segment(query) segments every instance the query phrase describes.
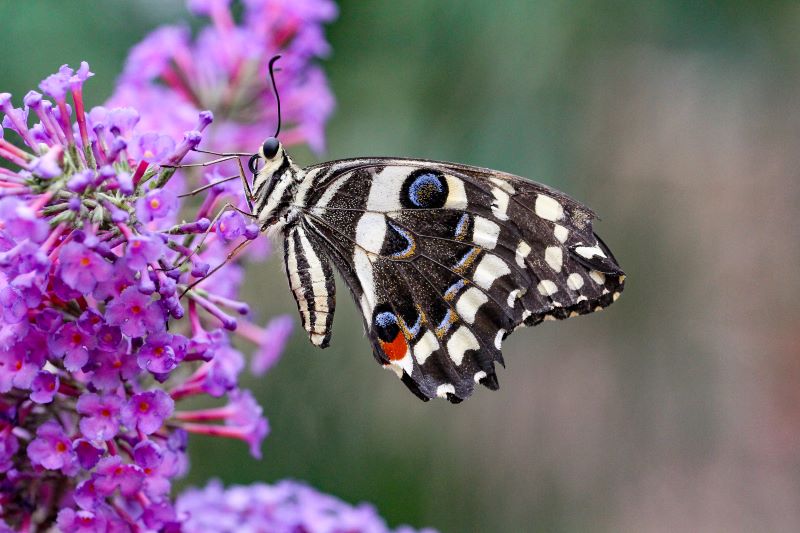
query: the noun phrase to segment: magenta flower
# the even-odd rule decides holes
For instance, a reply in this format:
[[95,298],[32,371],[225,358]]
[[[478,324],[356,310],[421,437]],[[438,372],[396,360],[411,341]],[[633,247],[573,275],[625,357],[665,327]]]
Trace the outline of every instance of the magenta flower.
[[0,306],[2,306],[2,318],[5,323],[10,324],[14,324],[18,323],[27,316],[28,307],[25,302],[22,292],[10,285],[7,285],[0,290]]
[[166,495],[170,489],[169,479],[176,475],[176,462],[167,459],[167,457],[171,458],[169,451],[162,450],[157,444],[151,441],[144,441],[137,444],[133,451],[134,461],[141,469],[144,475],[144,489],[149,497],[159,499]]
[[151,163],[159,163],[165,160],[168,156],[174,152],[176,144],[172,137],[153,132],[149,132],[140,136],[137,142],[130,146],[132,156],[139,160]]
[[244,234],[246,224],[243,215],[236,211],[228,211],[221,216],[216,227],[216,231],[227,241],[231,241]]
[[144,345],[139,349],[137,362],[142,369],[147,370],[154,374],[164,374],[169,372],[178,366],[179,362],[184,358],[186,351],[186,339],[179,335],[173,335],[164,332],[149,335]]
[[123,403],[123,399],[114,394],[101,395],[90,393],[84,393],[78,400],[76,406],[77,412],[83,415],[79,425],[82,434],[91,441],[105,441],[115,437],[119,430],[119,418]]
[[52,402],[55,395],[58,390],[59,384],[59,380],[58,376],[46,371],[40,371],[33,380],[31,386],[31,392],[30,397],[33,402],[40,404],[46,404]]
[[178,203],[176,197],[167,191],[160,189],[150,191],[142,198],[137,201],[136,206],[136,213],[140,221],[147,222],[168,217],[174,214],[177,210]]
[[256,343],[257,349],[252,358],[250,367],[253,374],[259,376],[264,374],[277,363],[293,330],[295,320],[289,315],[281,315],[272,319],[262,331],[254,327],[250,331],[243,333],[251,340]]
[[140,374],[140,369],[135,359],[131,357],[125,350],[118,352],[103,352],[96,354],[97,358],[89,379],[90,383],[96,388],[102,390],[111,390],[123,383],[131,380]]
[[163,243],[156,237],[151,237],[144,235],[129,238],[125,254],[127,261],[127,267],[134,270],[145,270],[149,264],[163,257],[164,251]]
[[119,326],[122,333],[130,337],[141,337],[149,331],[160,331],[163,327],[165,317],[160,307],[152,301],[151,297],[138,291],[136,287],[128,287],[116,298],[109,303],[106,309],[106,319],[109,325]]
[[82,510],[76,511],[70,508],[65,508],[58,512],[57,522],[58,526],[61,531],[68,531],[76,533],[94,533],[100,531],[110,531],[107,521],[103,515],[86,510]]
[[58,423],[53,421],[48,421],[41,425],[37,430],[35,439],[27,446],[27,454],[34,465],[40,465],[44,468],[52,470],[61,470],[67,475],[74,470],[76,458],[72,448],[72,443]]
[[[308,486],[294,481],[282,481],[272,485],[260,483],[249,486],[235,486],[225,489],[219,481],[213,480],[204,489],[189,489],[179,496],[176,506],[177,512],[189,515],[183,526],[186,533],[202,532],[222,529],[230,531],[298,531],[391,533],[390,529],[372,506],[367,504],[351,505],[327,494],[323,494]],[[394,531],[409,533],[416,531],[406,526]],[[436,533],[428,528],[419,533]]]
[[109,495],[118,489],[123,496],[132,496],[139,490],[144,480],[144,474],[141,468],[137,465],[124,462],[118,454],[101,459],[97,464],[95,468],[93,477],[95,490],[102,495]]
[[97,447],[88,440],[84,439],[79,439],[73,442],[73,449],[76,454],[79,463],[84,470],[91,470],[97,463],[104,454],[104,450]]
[[0,393],[4,393],[9,391],[14,387],[24,389],[29,388],[40,368],[40,366],[29,357],[25,351],[16,346],[9,349],[0,349]]
[[211,129],[212,149],[237,151],[248,150],[262,142],[265,133],[274,129],[277,117],[275,103],[267,77],[267,63],[274,54],[283,54],[285,67],[281,75],[281,95],[283,100],[284,144],[308,143],[317,152],[324,150],[324,126],[334,107],[334,100],[323,72],[313,60],[328,55],[330,50],[323,34],[323,25],[337,17],[337,8],[331,0],[304,0],[296,2],[269,0],[245,1],[240,23],[236,21],[227,1],[193,1],[189,7],[195,14],[210,17],[211,25],[202,28],[195,39],[185,27],[163,27],[156,30],[132,49],[114,95],[108,100],[111,106],[132,105],[143,111],[143,121],[149,130],[168,123],[178,133],[197,126],[197,111],[208,109],[214,112],[215,122]]
[[60,276],[68,287],[85,294],[92,292],[99,282],[109,279],[113,271],[112,266],[99,255],[81,243],[73,241],[64,245],[59,254]]
[[167,394],[160,390],[154,390],[133,395],[124,407],[122,411],[122,419],[123,423],[132,428],[134,427],[146,434],[151,434],[158,430],[172,413],[174,406],[174,402]]
[[49,233],[49,229],[47,223],[36,215],[29,205],[18,198],[13,196],[9,197],[0,198],[0,219],[4,230],[9,236],[20,237],[34,241],[32,242],[40,243],[45,240]]
[[89,334],[79,327],[76,322],[73,322],[62,325],[49,339],[48,345],[53,354],[64,358],[64,364],[67,369],[72,371],[79,370],[88,362],[89,356],[89,350],[95,347],[96,342],[94,336]]
[[13,426],[5,422],[0,422],[0,472],[6,472],[13,467],[13,459],[19,449],[19,442],[17,438],[12,432]]

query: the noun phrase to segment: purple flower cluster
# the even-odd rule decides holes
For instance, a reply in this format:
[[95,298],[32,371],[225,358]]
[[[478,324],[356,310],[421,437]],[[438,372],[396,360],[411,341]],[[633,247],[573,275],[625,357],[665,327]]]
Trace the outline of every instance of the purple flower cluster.
[[[180,522],[170,498],[171,482],[187,470],[186,443],[190,433],[244,440],[256,457],[269,426],[253,396],[236,385],[245,357],[233,346],[228,333],[241,325],[248,339],[261,343],[267,331],[247,321],[248,305],[235,300],[238,284],[235,274],[213,292],[204,283],[186,292],[188,285],[203,278],[235,245],[258,236],[258,229],[237,218],[226,217],[214,228],[208,219],[230,193],[230,189],[211,190],[193,215],[174,193],[184,188],[183,180],[198,178],[175,168],[200,142],[213,118],[209,112],[196,114],[194,128],[178,139],[159,131],[144,130],[139,112],[130,107],[84,109],[82,84],[93,74],[84,62],[77,71],[65,66],[40,84],[43,94],[31,90],[15,108],[11,94],[0,92],[0,161],[0,252],[0,529],[43,530],[55,524],[63,531],[133,531],[177,528]],[[225,399],[223,406],[197,411],[181,409],[182,400],[201,395]],[[290,325],[279,332],[270,351],[280,354]],[[197,241],[210,228],[204,249],[195,250]],[[13,132],[20,142],[7,139]]]
[[[176,509],[183,522],[183,530],[188,533],[213,531],[223,533],[243,531],[268,531],[272,533],[294,533],[298,532],[325,533],[414,533],[412,528],[404,526],[391,530],[371,505],[362,503],[354,507],[332,496],[323,494],[308,486],[294,481],[286,480],[273,485],[255,484],[248,486],[236,486],[226,489],[217,481],[212,481],[204,489],[188,489],[177,500]],[[430,529],[421,529],[419,533],[435,533]]]
[[324,149],[324,126],[335,105],[324,72],[313,60],[326,56],[331,50],[323,35],[323,24],[337,17],[337,8],[333,0],[243,0],[240,21],[233,16],[229,0],[188,0],[189,8],[194,14],[209,17],[212,24],[204,28],[193,38],[189,28],[182,26],[168,26],[157,29],[132,49],[115,91],[107,105],[131,105],[142,111],[147,129],[181,132],[192,127],[199,111],[205,109],[213,111],[216,121],[204,137],[205,145],[221,151],[251,151],[274,131],[277,120],[275,101],[267,74],[267,61],[276,54],[282,55],[279,83],[284,127],[281,138],[284,145],[306,143],[318,153]]

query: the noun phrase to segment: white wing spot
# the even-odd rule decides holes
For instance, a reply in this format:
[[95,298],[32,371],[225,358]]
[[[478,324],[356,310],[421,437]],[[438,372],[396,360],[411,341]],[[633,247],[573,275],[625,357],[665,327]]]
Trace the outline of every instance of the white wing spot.
[[395,365],[391,364],[384,364],[382,368],[392,371],[398,378],[402,379],[402,376],[403,372],[401,368]]
[[575,252],[582,257],[589,259],[595,256],[602,257],[606,257],[605,253],[598,247],[596,246],[589,247],[585,246],[579,246],[575,248]]
[[466,195],[465,188],[461,180],[452,176],[446,175],[445,177],[449,191],[447,199],[445,203],[445,207],[455,209],[462,210],[466,208],[468,204],[468,200]]
[[506,333],[506,329],[499,329],[494,340],[494,343],[495,347],[499,350],[501,349],[501,344],[503,339],[503,335]]
[[546,220],[555,221],[560,219],[563,217],[564,213],[563,207],[554,198],[540,194],[537,197],[535,204],[535,213],[540,217]]
[[473,280],[476,285],[485,289],[489,289],[495,280],[505,275],[510,274],[510,270],[508,266],[502,259],[495,255],[491,254],[486,254],[477,266],[473,275]]
[[556,284],[552,281],[548,280],[542,280],[537,286],[538,292],[542,295],[549,296],[554,294],[558,292],[558,288]]
[[466,351],[471,350],[478,350],[480,346],[473,333],[465,326],[460,326],[453,333],[447,343],[447,348],[450,357],[457,366],[461,365]]
[[577,302],[581,302],[589,300],[588,299],[586,296],[582,295],[577,298]]
[[386,218],[382,213],[370,212],[365,212],[359,219],[356,228],[356,234],[355,238],[357,245],[365,250],[374,254],[379,254],[381,250],[385,237],[387,229]]
[[620,293],[619,292],[615,292],[614,294],[613,292],[612,299],[613,301],[617,301],[619,299],[620,295]]
[[572,290],[576,291],[580,289],[584,284],[584,279],[579,273],[573,273],[568,276],[567,281],[567,286]]
[[413,351],[414,356],[420,365],[424,364],[427,358],[440,347],[439,343],[434,333],[429,330],[425,332],[425,333],[414,346]]
[[510,197],[508,193],[501,189],[496,187],[491,190],[494,199],[491,208],[494,215],[501,220],[508,220],[507,210]]
[[487,376],[487,375],[485,371],[479,371],[474,374],[474,379],[475,383],[478,383]]
[[496,177],[491,177],[490,180],[493,184],[510,194],[515,194],[515,189],[510,182],[500,178]]
[[477,216],[474,218],[473,243],[486,249],[493,249],[496,247],[498,238],[500,233],[500,226],[494,222],[483,217]]
[[393,211],[401,208],[400,198],[402,185],[406,177],[413,171],[413,167],[403,166],[393,167],[388,165],[383,171],[374,175],[370,188],[369,194],[366,205],[367,209],[371,211]]
[[521,268],[525,268],[525,258],[531,253],[531,248],[529,244],[523,240],[521,240],[516,249],[516,262]]
[[564,243],[567,239],[569,235],[569,231],[563,226],[556,224],[554,226],[554,235],[559,242]]
[[550,267],[556,272],[560,272],[562,268],[563,260],[563,252],[560,246],[556,246],[546,247],[545,254],[545,260]]
[[403,371],[410,375],[412,374],[413,370],[413,361],[411,351],[407,350],[403,358],[391,362],[391,364],[399,368]]
[[605,274],[595,270],[591,270],[593,271],[590,271],[589,275],[592,280],[599,285],[601,285],[605,284]]
[[436,390],[436,395],[441,398],[446,398],[448,393],[455,394],[455,389],[453,385],[448,383],[449,384],[443,384],[438,386]]
[[488,301],[488,297],[479,289],[475,287],[471,287],[460,296],[456,304],[456,310],[465,322],[471,324],[475,322],[476,315],[480,307]]
[[515,306],[515,301],[519,298],[521,294],[521,290],[519,289],[515,289],[511,291],[510,291],[508,296],[507,299],[507,305],[512,308]]

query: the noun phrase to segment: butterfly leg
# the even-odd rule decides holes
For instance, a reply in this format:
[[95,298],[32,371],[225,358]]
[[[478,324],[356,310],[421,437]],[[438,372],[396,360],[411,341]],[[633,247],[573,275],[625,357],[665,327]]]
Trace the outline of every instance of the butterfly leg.
[[223,206],[211,221],[206,231],[202,235],[200,242],[196,244],[189,254],[185,255],[173,268],[179,268],[192,258],[196,254],[197,254],[211,231],[214,230],[223,214],[229,209],[235,210],[252,219],[256,218],[256,216],[250,212],[244,211],[233,204],[229,202]]
[[190,197],[210,188],[212,188],[220,184],[239,178],[241,176],[238,174],[226,177],[208,184],[204,185],[184,194],[178,195],[178,198]]
[[194,281],[184,289],[180,296],[181,298],[198,284],[219,270],[232,260],[249,244],[254,241],[247,239],[238,244],[234,249],[229,252],[224,260],[210,271],[205,276]]
[[176,164],[178,165],[164,164],[161,165],[162,168],[169,168],[173,169],[190,168],[205,167],[217,164],[235,159],[238,159],[239,155],[226,155],[209,161],[198,163]]
[[240,160],[237,156],[236,160],[238,165],[240,173],[239,173],[245,192],[245,197],[252,217],[253,209],[253,204],[255,200],[251,189],[248,181],[245,174],[244,168]]
[[195,148],[193,151],[200,153],[225,157],[249,157],[252,153],[228,152],[219,152],[208,150],[199,149]]

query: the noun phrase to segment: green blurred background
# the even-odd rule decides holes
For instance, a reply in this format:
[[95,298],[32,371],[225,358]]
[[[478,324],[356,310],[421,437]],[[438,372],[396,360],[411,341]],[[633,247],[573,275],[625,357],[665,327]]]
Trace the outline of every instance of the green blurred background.
[[[481,391],[457,407],[441,401],[422,403],[373,361],[358,317],[342,285],[332,347],[322,353],[296,334],[279,365],[262,380],[247,384],[256,390],[273,427],[260,462],[250,459],[241,443],[192,438],[193,467],[185,484],[200,484],[213,475],[234,483],[295,477],[350,501],[372,501],[391,524],[429,525],[445,531],[796,531],[800,529],[800,208],[800,4],[794,1],[487,1],[423,0],[361,2],[346,0],[328,34],[335,54],[325,63],[339,107],[329,127],[329,158],[369,155],[415,156],[463,162],[505,170],[553,185],[593,207],[603,220],[596,226],[630,276],[623,298],[604,313],[517,332],[504,345],[508,371],[500,370],[500,392]],[[90,106],[108,97],[129,48],[158,24],[188,19],[182,1],[6,1],[0,2],[0,77],[2,89],[20,96],[61,64],[88,60],[97,75],[85,90]],[[275,313],[296,313],[278,260],[250,265],[245,291],[263,321]],[[300,163],[314,161],[303,151]]]

